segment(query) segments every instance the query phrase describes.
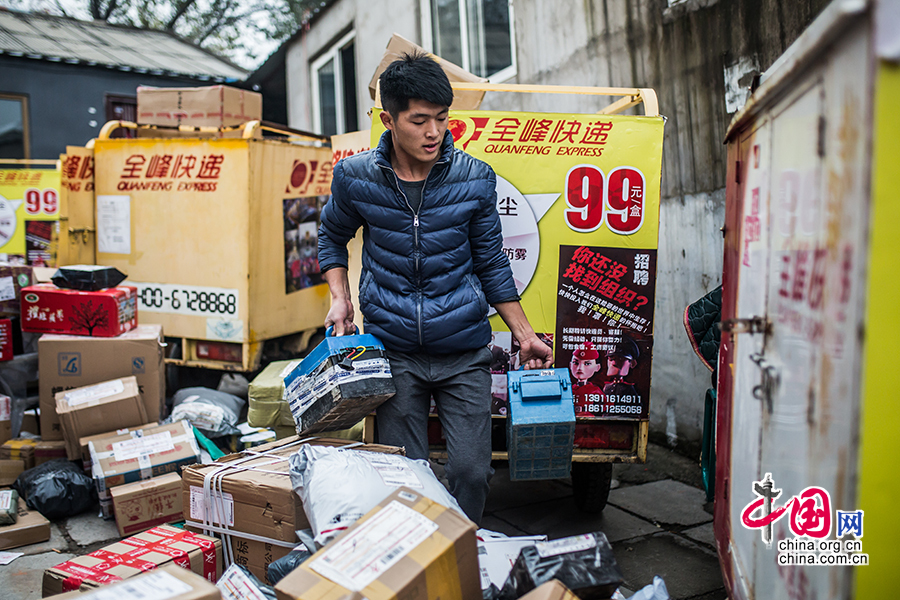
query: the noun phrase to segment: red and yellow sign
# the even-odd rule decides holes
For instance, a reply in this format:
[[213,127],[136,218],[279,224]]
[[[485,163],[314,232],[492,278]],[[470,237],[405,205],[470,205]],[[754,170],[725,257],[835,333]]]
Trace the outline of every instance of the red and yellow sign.
[[58,233],[60,174],[59,170],[17,169],[0,170],[0,253],[22,257],[22,260],[37,266],[53,266],[49,248]]
[[[504,243],[524,309],[534,329],[553,348],[557,367],[570,366],[578,415],[618,419],[648,419],[663,133],[662,117],[468,111],[451,112],[449,126],[457,147],[491,165],[497,176],[497,208],[503,228]],[[505,372],[518,366],[516,344],[501,319],[495,314],[491,319],[494,331],[495,412],[502,413],[505,402]],[[373,117],[372,143],[373,147],[384,130],[377,108]]]

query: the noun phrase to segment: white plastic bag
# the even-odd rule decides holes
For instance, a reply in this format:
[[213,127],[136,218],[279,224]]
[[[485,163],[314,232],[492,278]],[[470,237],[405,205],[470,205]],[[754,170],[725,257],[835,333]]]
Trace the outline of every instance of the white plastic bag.
[[628,600],[669,600],[670,596],[669,595],[663,579],[658,576],[654,576],[653,583],[647,585],[629,598]]
[[317,544],[324,545],[401,486],[412,488],[428,498],[465,516],[460,506],[435,476],[426,460],[413,460],[402,456],[365,451],[304,444],[290,459],[290,470],[293,488],[301,500]]

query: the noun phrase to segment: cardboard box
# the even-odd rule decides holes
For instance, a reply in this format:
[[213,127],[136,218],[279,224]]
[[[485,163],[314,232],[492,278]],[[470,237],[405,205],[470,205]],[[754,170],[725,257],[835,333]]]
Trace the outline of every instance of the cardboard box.
[[11,438],[11,410],[12,402],[10,397],[2,394],[0,394],[0,443],[4,443]]
[[34,451],[34,462],[36,466],[57,458],[67,458],[66,445],[64,441],[44,441],[42,440],[37,442]]
[[19,460],[23,461],[25,470],[35,467],[35,449],[38,441],[30,438],[19,438],[9,440],[0,445],[0,459],[5,460]]
[[476,525],[464,517],[408,488],[401,487],[275,586],[278,600],[310,600],[327,597],[337,598],[358,591],[364,597],[395,597],[407,600],[465,600],[482,597],[476,546]]
[[54,596],[54,600],[108,600],[114,598],[121,600],[147,600],[155,598],[165,598],[169,600],[221,600],[221,592],[215,585],[189,570],[176,565],[170,565],[130,578],[125,582],[114,583],[101,589],[111,595],[98,596],[102,591],[90,592],[74,591]]
[[42,336],[39,342],[40,383],[39,381],[41,435],[44,440],[63,440],[57,414],[54,396],[59,392],[131,375],[135,375],[149,420],[154,421],[159,419],[165,407],[165,376],[162,327],[158,325],[140,325],[135,329],[114,338],[104,338],[47,334]]
[[140,437],[131,432],[114,434],[88,443],[92,464],[92,475],[98,490],[103,516],[109,519],[113,513],[110,490],[118,486],[177,472],[183,467],[199,462],[199,450],[191,425],[184,420],[169,424],[156,425],[142,429]]
[[247,420],[252,427],[289,427],[293,430],[296,426],[288,403],[284,398],[284,378],[292,372],[300,363],[301,359],[274,361],[268,364],[249,384],[248,394],[249,398]]
[[114,543],[87,555],[75,557],[44,571],[42,589],[43,597],[79,589],[88,590],[138,575],[147,570],[173,564],[186,568],[214,583],[222,573],[222,548],[219,540],[166,525],[162,525]]
[[20,295],[21,289],[34,284],[33,270],[31,266],[19,265],[12,265],[4,263],[0,263],[0,314],[16,315],[20,314]]
[[121,378],[56,394],[56,410],[59,417],[69,460],[77,460],[82,456],[80,438],[127,427],[137,426],[147,422],[147,413],[134,376]]
[[563,584],[557,580],[553,579],[543,584],[521,597],[520,600],[579,600],[577,596],[573,593]]
[[[310,528],[299,497],[293,492],[287,458],[298,450],[300,439],[297,435],[253,448],[251,453],[237,453],[220,458],[215,464],[193,465],[182,471],[184,516],[189,529],[214,533],[204,528],[203,523],[208,508],[204,500],[204,477],[214,472],[224,473],[221,483],[222,494],[210,492],[215,504],[221,499],[226,508],[228,535],[237,560],[263,582],[267,581],[267,564],[287,554],[298,542],[295,531]],[[402,448],[371,444],[354,447],[358,449],[402,455]],[[321,438],[310,443],[323,445],[342,446],[351,443],[345,440],[327,440]],[[264,541],[242,537],[242,532],[269,539]],[[222,525],[213,510],[212,522],[217,525]]]
[[92,461],[89,446],[89,442],[96,442],[114,436],[129,434],[132,438],[141,436],[143,431],[147,429],[157,427],[159,423],[153,422],[134,427],[124,428],[111,432],[106,432],[90,436],[82,437],[79,442],[82,449],[82,457],[84,469],[87,473],[92,471]]
[[16,524],[0,526],[0,550],[9,549],[42,542],[50,539],[51,533],[50,522],[37,511],[29,509],[23,499],[18,498],[18,518]]
[[[402,54],[415,51],[426,52],[423,48],[395,33],[394,33],[388,43],[381,61],[369,83],[370,96],[374,101],[376,96],[376,84],[381,74],[389,64],[400,58]],[[488,79],[481,78],[466,71],[460,67],[439,57],[432,55],[445,72],[450,82],[485,83]],[[457,110],[476,110],[480,107],[485,91],[454,91],[454,99],[450,109]]]
[[98,337],[114,337],[133,329],[137,326],[137,289],[132,286],[123,286],[97,291],[84,291],[63,289],[51,284],[38,284],[22,289],[22,330],[26,332],[68,334]]
[[8,460],[0,460],[0,487],[5,486],[10,486],[15,482],[17,478],[25,469],[24,461],[7,459]]
[[158,88],[141,86],[137,88],[137,121],[141,124],[152,125],[175,126],[184,125],[198,127],[231,127],[262,118],[262,95],[256,92],[220,85],[189,88]]
[[119,534],[124,537],[163,524],[177,522],[183,520],[182,496],[181,492],[182,484],[180,474],[170,473],[165,475],[147,480],[114,487],[110,491]]
[[40,426],[40,421],[39,416],[35,410],[25,411],[23,418],[20,433],[30,433],[34,435],[40,435],[41,431]]

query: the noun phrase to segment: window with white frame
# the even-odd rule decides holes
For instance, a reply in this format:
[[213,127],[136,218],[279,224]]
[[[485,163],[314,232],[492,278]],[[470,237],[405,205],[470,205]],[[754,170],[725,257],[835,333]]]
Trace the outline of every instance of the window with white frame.
[[321,134],[327,136],[359,130],[358,118],[354,33],[353,31],[342,38],[325,53],[313,62],[311,71],[314,119]]
[[476,75],[495,81],[502,81],[515,75],[515,40],[513,24],[513,10],[511,0],[422,0],[423,28],[423,41],[426,47],[430,47],[433,53]]

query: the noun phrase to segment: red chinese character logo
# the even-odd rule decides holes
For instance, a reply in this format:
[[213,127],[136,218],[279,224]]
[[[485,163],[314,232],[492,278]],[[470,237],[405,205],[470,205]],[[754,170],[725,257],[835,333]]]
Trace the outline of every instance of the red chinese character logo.
[[[774,502],[783,490],[775,489],[771,473],[767,473],[761,481],[754,482],[752,489],[758,498],[747,505],[741,513],[742,524],[749,529],[761,529],[762,540],[770,548],[772,541],[772,524],[782,518],[790,507],[790,528],[794,535],[821,539],[829,536],[831,531],[831,505],[829,493],[823,488],[812,486],[805,488],[800,494],[789,499],[783,506],[776,508]],[[754,516],[760,508],[764,512],[758,516]]]

